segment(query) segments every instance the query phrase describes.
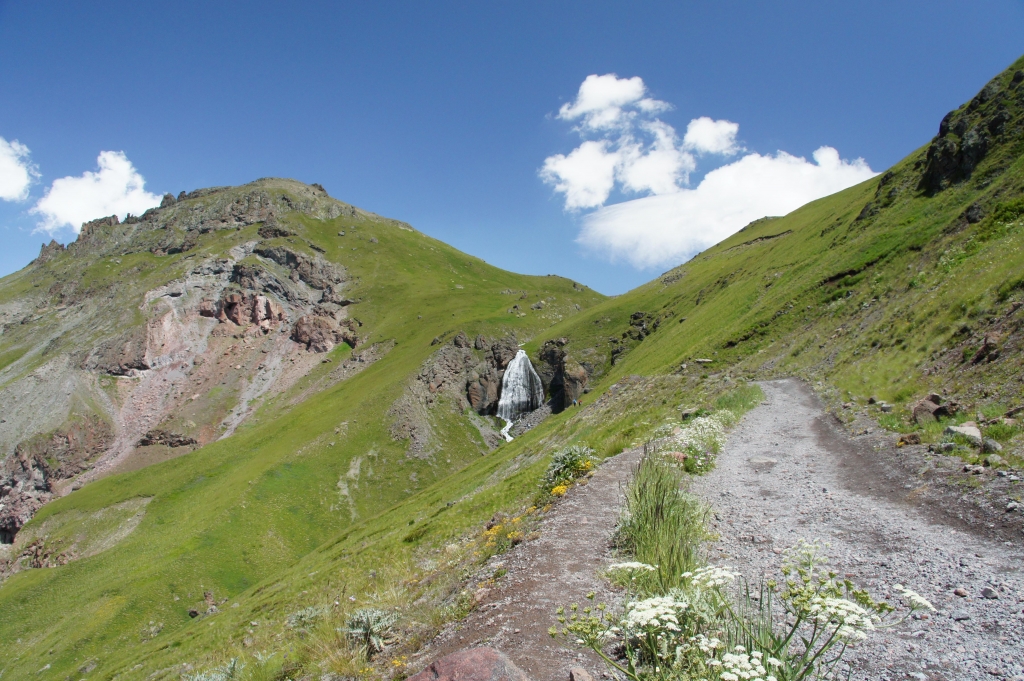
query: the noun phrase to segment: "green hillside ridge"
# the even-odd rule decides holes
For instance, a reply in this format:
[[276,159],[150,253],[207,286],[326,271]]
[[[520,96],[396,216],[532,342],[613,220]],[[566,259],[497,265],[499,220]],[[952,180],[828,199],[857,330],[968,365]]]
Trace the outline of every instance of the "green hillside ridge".
[[[0,640],[17,642],[0,650],[0,667],[8,678],[69,678],[84,668],[90,678],[172,678],[259,651],[273,651],[288,673],[339,671],[348,663],[331,657],[333,628],[307,632],[287,618],[307,607],[323,607],[331,624],[361,606],[397,608],[402,617],[394,654],[413,651],[439,624],[471,607],[461,580],[473,573],[483,523],[500,512],[528,519],[548,457],[565,443],[586,442],[602,457],[615,454],[692,409],[708,406],[742,380],[797,374],[815,383],[831,402],[889,400],[898,406],[885,423],[902,432],[917,428],[928,441],[940,433],[910,422],[907,407],[931,390],[963,405],[960,418],[997,415],[1024,402],[1020,354],[1024,221],[1024,57],[943,122],[940,136],[879,177],[803,207],[786,216],[758,221],[688,262],[622,297],[604,299],[563,279],[507,274],[394,222],[357,223],[368,236],[356,246],[336,233],[355,218],[291,215],[285,223],[349,273],[357,316],[370,336],[362,346],[396,341],[382,361],[291,406],[302,385],[265,403],[235,434],[176,459],[94,482],[44,507],[22,532],[82,523],[83,513],[124,518],[129,500],[150,499],[135,530],[102,552],[52,569],[20,571],[0,586]],[[437,347],[462,331],[496,337],[514,331],[538,364],[547,341],[559,339],[568,356],[592,369],[583,408],[563,411],[489,454],[468,414],[433,408],[431,424],[444,450],[427,459],[407,457],[406,443],[391,438],[389,410]],[[3,280],[0,302],[59,280],[51,271],[66,262],[63,255]],[[562,321],[523,304],[525,318],[508,312],[515,300],[505,289],[566,303]],[[1019,465],[1024,438],[1016,426],[990,426],[1009,465]],[[214,252],[255,237],[254,224],[231,234],[213,232],[196,246]],[[365,675],[402,674],[401,657],[389,668],[386,656]],[[221,611],[190,619],[188,609],[204,608],[205,590]],[[25,361],[4,333],[0,356]],[[353,508],[338,495],[340,480],[349,480]],[[323,364],[302,380],[313,384],[331,365]],[[342,346],[331,353],[336,362],[351,352]],[[185,253],[139,259],[188,257]]]
[[[345,266],[352,283],[344,292],[357,300],[358,319],[369,333],[360,348],[380,342],[395,343],[384,359],[292,406],[294,395],[320,378],[332,365],[320,363],[290,391],[270,400],[230,438],[214,442],[190,454],[134,472],[103,479],[44,507],[25,530],[48,523],[50,539],[61,538],[61,518],[77,521],[83,512],[98,512],[133,499],[148,499],[145,516],[131,535],[105,551],[51,570],[28,570],[12,576],[0,589],[4,617],[0,621],[0,639],[23,642],[3,649],[0,667],[15,675],[50,663],[53,674],[66,674],[92,655],[102,658],[139,642],[139,633],[151,620],[161,623],[165,635],[191,622],[187,610],[203,601],[204,590],[222,597],[237,594],[325,542],[357,518],[374,514],[476,460],[488,451],[470,420],[444,407],[433,410],[435,435],[444,445],[443,454],[423,459],[406,457],[406,443],[390,436],[388,411],[434,348],[432,338],[451,335],[453,329],[496,336],[515,334],[527,339],[558,317],[599,300],[600,295],[559,277],[529,277],[501,271],[391,220],[367,221],[344,216],[324,220],[290,214],[287,225],[334,262]],[[112,297],[127,300],[183,274],[182,260],[218,253],[257,236],[258,224],[203,236],[191,252],[158,257],[150,253],[120,256],[121,271],[107,273],[108,254],[63,253],[7,278],[2,297],[9,301],[28,288],[49,287],[69,275]],[[508,309],[520,295],[552,301],[543,312],[509,314]],[[160,269],[148,280],[123,284],[140,260]],[[337,483],[350,476],[356,458],[364,463],[342,498]],[[328,355],[337,362],[351,352],[343,344]],[[19,334],[4,335],[4,342],[23,342]],[[25,356],[27,373],[40,364]],[[95,304],[89,295],[80,293],[85,305]]]

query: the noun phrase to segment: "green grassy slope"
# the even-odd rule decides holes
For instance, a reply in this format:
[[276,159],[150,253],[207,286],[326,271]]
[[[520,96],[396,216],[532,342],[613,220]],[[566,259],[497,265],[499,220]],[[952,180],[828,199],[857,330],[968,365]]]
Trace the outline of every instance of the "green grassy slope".
[[[595,359],[605,386],[628,374],[728,372],[760,376],[799,374],[823,379],[852,397],[885,399],[903,403],[930,390],[943,391],[968,403],[1017,404],[1022,398],[1019,315],[1015,301],[1023,300],[1024,242],[1024,86],[1021,78],[1022,58],[985,88],[998,94],[986,100],[981,95],[952,116],[986,131],[998,122],[1001,133],[988,135],[987,153],[968,178],[955,176],[943,188],[928,189],[929,147],[922,148],[879,177],[807,205],[784,217],[760,220],[678,268],[625,295],[611,299],[555,327],[529,347],[535,350],[546,337],[568,336],[573,352]],[[629,318],[638,311],[661,323],[640,342]],[[973,361],[986,338],[1002,350],[997,359]],[[611,365],[614,347],[627,348]],[[714,360],[708,364],[694,364],[697,358]]]
[[[388,410],[432,351],[431,339],[459,330],[496,336],[512,333],[528,339],[557,318],[598,301],[602,296],[558,277],[529,277],[502,271],[393,221],[364,222],[343,217],[331,220],[292,216],[301,237],[319,246],[330,260],[344,265],[353,281],[345,294],[358,300],[352,313],[372,335],[368,342],[395,341],[394,349],[366,370],[290,408],[286,399],[273,400],[231,437],[171,461],[99,481],[44,507],[25,531],[48,522],[59,530],[61,517],[74,518],[136,498],[151,498],[139,527],[113,548],[58,568],[19,572],[0,587],[0,640],[13,643],[0,647],[0,668],[12,679],[51,665],[40,678],[64,678],[90,659],[106,660],[117,653],[131,658],[153,622],[162,627],[161,639],[192,623],[187,610],[203,603],[203,593],[210,590],[218,601],[235,595],[285,567],[349,526],[354,518],[372,516],[478,460],[486,450],[468,419],[445,407],[434,409],[434,427],[445,446],[442,453],[426,459],[407,458],[406,444],[390,437]],[[523,318],[506,312],[520,293],[555,300],[542,312],[529,311]],[[227,237],[215,234],[199,247],[210,252],[255,237],[255,225]],[[61,260],[40,272],[29,268],[5,282],[8,292],[32,277],[51,277],[49,270],[73,265]],[[349,484],[352,505],[339,494],[338,481],[350,473],[355,458],[362,458],[360,476]],[[170,265],[161,275],[171,279],[181,269]],[[298,385],[312,384],[328,364]],[[334,350],[335,357],[347,355],[347,348]]]

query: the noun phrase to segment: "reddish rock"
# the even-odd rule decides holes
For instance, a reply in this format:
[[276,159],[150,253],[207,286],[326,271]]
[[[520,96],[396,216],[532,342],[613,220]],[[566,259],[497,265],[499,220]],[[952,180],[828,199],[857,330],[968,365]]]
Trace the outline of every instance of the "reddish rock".
[[304,345],[311,351],[321,353],[330,351],[338,342],[344,342],[355,348],[358,342],[358,338],[353,327],[353,323],[347,320],[340,327],[331,318],[317,315],[305,315],[296,322],[291,337],[295,341]]
[[943,404],[943,398],[936,394],[930,394],[923,399],[913,405],[911,409],[913,421],[920,424],[937,421],[939,417],[947,417],[953,415],[958,409],[957,405],[953,403],[949,403]]
[[507,656],[493,648],[479,647],[459,651],[444,657],[432,663],[424,670],[408,679],[408,681],[530,681],[525,673],[513,664]]

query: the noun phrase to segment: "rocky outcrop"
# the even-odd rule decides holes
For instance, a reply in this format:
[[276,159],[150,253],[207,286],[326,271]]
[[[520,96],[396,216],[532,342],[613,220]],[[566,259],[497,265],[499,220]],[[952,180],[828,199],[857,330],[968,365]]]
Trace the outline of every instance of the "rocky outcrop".
[[91,460],[105,451],[113,439],[112,428],[104,421],[96,417],[73,422],[49,435],[40,435],[20,443],[13,454],[0,465],[0,543],[11,543],[15,535],[40,507],[52,498],[56,482],[73,477],[87,468]]
[[277,238],[295,236],[295,232],[282,225],[274,216],[270,216],[258,230],[259,236],[265,239]]
[[266,296],[257,294],[226,291],[220,300],[216,301],[205,300],[200,303],[199,314],[205,317],[215,318],[221,321],[229,321],[240,326],[255,324],[266,332],[284,319],[284,311],[280,304]]
[[147,358],[148,338],[147,329],[144,325],[127,331],[112,339],[99,343],[96,348],[87,354],[80,364],[82,368],[91,371],[97,371],[113,375],[128,375],[137,370],[145,370],[150,368]]
[[40,253],[35,260],[33,260],[31,264],[36,265],[45,263],[66,250],[65,246],[52,239],[48,244],[44,243],[41,247]]
[[328,352],[343,341],[353,348],[358,346],[357,323],[352,320],[342,320],[340,324],[331,317],[314,314],[302,316],[296,323],[291,334],[292,340],[306,346],[308,351],[320,353]]
[[932,393],[914,404],[911,408],[912,417],[915,423],[922,424],[930,422],[936,422],[939,418],[952,416],[959,410],[959,406],[955,403],[946,403],[940,395]]
[[494,648],[486,647],[479,647],[458,651],[433,662],[424,670],[410,677],[407,681],[530,681],[525,673],[520,669],[505,655]]
[[147,432],[138,442],[138,446],[143,446],[162,445],[174,448],[186,446],[195,446],[199,443],[193,438],[161,429],[155,429]]
[[318,256],[312,258],[288,248],[277,246],[255,248],[254,253],[287,268],[292,271],[293,277],[304,282],[314,289],[323,290],[329,286],[343,283],[345,279],[343,272],[339,267]]
[[1017,81],[1005,74],[1001,74],[988,83],[968,104],[946,115],[940,123],[938,134],[932,141],[926,153],[920,186],[928,195],[934,195],[950,186],[969,179],[979,164],[1006,138],[1014,137],[1011,133],[1016,127],[1014,123],[1019,122],[1024,111],[1024,90]]
[[571,358],[566,348],[569,341],[565,337],[544,342],[539,354],[540,362],[537,369],[549,397],[553,412],[558,413],[579,400],[586,388],[591,373],[589,368]]

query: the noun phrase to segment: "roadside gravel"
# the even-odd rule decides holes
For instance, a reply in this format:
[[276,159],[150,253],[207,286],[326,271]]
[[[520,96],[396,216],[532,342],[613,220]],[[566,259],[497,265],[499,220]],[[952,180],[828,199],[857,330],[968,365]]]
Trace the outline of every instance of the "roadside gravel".
[[713,506],[712,526],[721,539],[708,548],[711,562],[734,566],[755,582],[763,576],[777,576],[783,551],[801,538],[825,544],[834,569],[880,597],[899,599],[890,587],[898,582],[921,593],[939,609],[928,618],[908,621],[896,629],[877,632],[847,655],[853,679],[887,680],[906,679],[957,680],[992,678],[1024,679],[1024,553],[1019,540],[1012,543],[986,537],[942,510],[917,503],[916,492],[878,474],[880,453],[850,437],[825,412],[813,392],[800,381],[791,379],[762,383],[767,401],[747,414],[730,435],[713,472],[696,481],[692,489]]

